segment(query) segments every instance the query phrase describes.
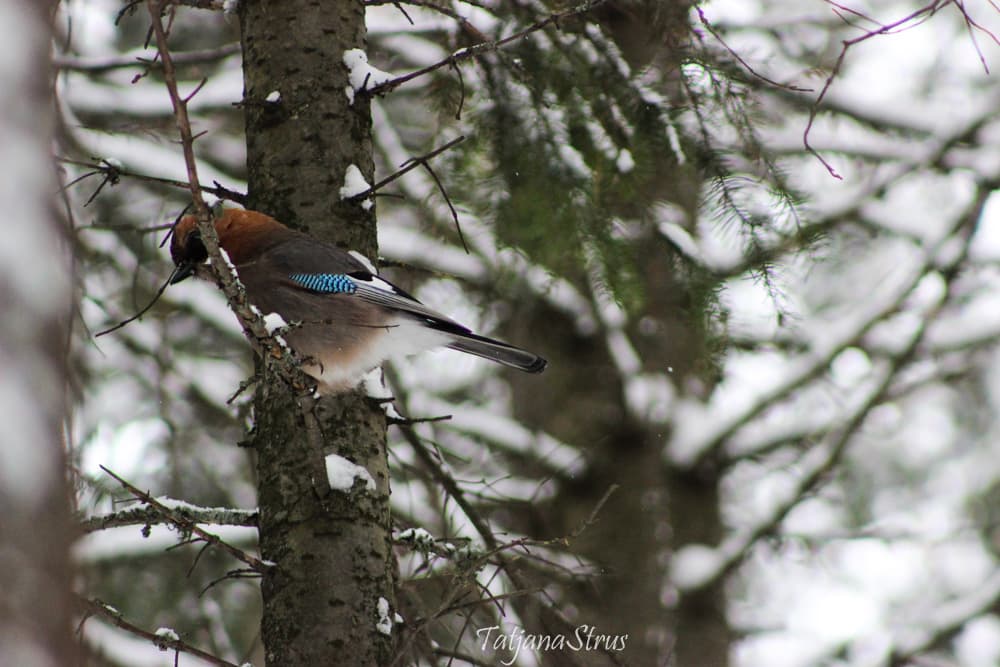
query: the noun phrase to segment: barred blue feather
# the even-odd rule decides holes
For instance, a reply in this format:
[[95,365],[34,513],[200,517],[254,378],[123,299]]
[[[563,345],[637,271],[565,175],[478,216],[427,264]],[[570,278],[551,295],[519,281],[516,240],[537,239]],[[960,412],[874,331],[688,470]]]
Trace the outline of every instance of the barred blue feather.
[[292,281],[305,288],[319,293],[334,294],[342,293],[351,294],[357,292],[357,285],[347,276],[343,274],[334,274],[324,273],[318,274],[296,273],[289,276]]

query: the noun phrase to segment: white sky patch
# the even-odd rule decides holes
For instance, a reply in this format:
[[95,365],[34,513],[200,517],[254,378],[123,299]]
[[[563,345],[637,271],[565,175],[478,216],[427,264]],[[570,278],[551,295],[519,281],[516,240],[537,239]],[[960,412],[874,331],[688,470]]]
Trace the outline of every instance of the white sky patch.
[[388,600],[383,597],[380,597],[377,604],[378,619],[376,623],[376,629],[381,633],[387,635],[391,635],[393,620],[390,616],[390,605]]
[[356,479],[360,479],[364,482],[366,491],[374,492],[376,488],[375,482],[368,470],[364,467],[354,463],[336,454],[329,454],[325,458],[327,476],[331,489],[344,492],[350,491],[353,487]]
[[349,100],[353,103],[354,93],[358,91],[370,89],[394,78],[394,76],[370,65],[366,53],[360,49],[350,49],[344,52],[343,61],[349,72],[349,79],[352,89],[347,92]]
[[223,12],[227,15],[232,15],[236,13],[238,9],[239,5],[239,0],[224,0],[223,5]]
[[[374,399],[379,400],[393,399],[393,395],[384,380],[384,376],[381,367],[377,367],[366,373],[362,380],[362,384],[367,397]],[[392,402],[390,401],[382,404],[387,414],[391,417],[400,417]]]
[[82,469],[92,475],[104,475],[99,466],[103,465],[118,472],[126,471],[130,475],[141,475],[166,464],[166,459],[156,446],[169,436],[169,428],[159,417],[150,417],[145,419],[134,419],[117,428],[110,424],[101,423],[83,448]]

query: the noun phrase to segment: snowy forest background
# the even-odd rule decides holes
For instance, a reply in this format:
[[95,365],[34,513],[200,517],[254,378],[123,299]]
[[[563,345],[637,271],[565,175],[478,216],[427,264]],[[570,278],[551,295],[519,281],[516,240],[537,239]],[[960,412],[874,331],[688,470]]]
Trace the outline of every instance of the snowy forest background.
[[[481,645],[476,627],[522,627],[547,614],[630,639],[624,652],[519,652],[515,664],[844,665],[1000,665],[1000,169],[999,10],[992,2],[607,1],[575,6],[538,0],[471,0],[464,2],[367,2],[368,58],[375,69],[397,76],[436,64],[461,48],[527,33],[371,97],[377,181],[460,136],[465,139],[389,184],[376,196],[379,253],[388,274],[422,301],[479,331],[536,351],[550,360],[545,375],[525,377],[447,350],[391,364],[385,375],[399,413],[420,423],[389,428],[389,459],[405,660],[427,664],[508,664],[513,654]],[[55,185],[26,185],[52,195],[73,257],[66,444],[80,536],[72,546],[80,650],[91,665],[206,665],[142,637],[163,627],[224,663],[261,665],[259,584],[224,550],[197,543],[144,510],[102,466],[142,490],[202,507],[243,509],[197,514],[207,529],[249,554],[255,551],[256,479],[246,440],[252,387],[232,398],[254,369],[252,355],[219,290],[193,281],[169,288],[143,318],[100,338],[94,336],[147,305],[172,269],[161,241],[190,199],[173,113],[154,57],[145,2],[65,0],[52,13],[51,58]],[[269,103],[280,116],[287,93],[245,102],[236,3],[188,0],[170,9],[170,46],[192,113],[201,181],[216,198],[236,199],[247,190],[242,106]],[[18,467],[21,437],[16,428],[0,435],[4,468]],[[42,263],[14,246],[12,234],[0,238],[0,257]],[[6,359],[31,342],[23,333],[2,339]],[[16,424],[34,408],[8,400],[6,418]],[[26,29],[4,52],[45,38]],[[24,12],[25,3],[3,0],[0,18]],[[504,558],[519,561],[518,580],[509,578]]]

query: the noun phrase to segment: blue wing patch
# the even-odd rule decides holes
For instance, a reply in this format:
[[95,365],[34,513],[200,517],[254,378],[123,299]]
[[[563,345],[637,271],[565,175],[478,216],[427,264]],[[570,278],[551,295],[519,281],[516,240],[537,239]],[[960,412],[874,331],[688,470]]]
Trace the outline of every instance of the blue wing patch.
[[292,281],[298,285],[315,292],[331,294],[345,293],[352,294],[357,291],[357,285],[347,276],[343,274],[329,274],[325,273],[319,274],[296,273],[289,276]]

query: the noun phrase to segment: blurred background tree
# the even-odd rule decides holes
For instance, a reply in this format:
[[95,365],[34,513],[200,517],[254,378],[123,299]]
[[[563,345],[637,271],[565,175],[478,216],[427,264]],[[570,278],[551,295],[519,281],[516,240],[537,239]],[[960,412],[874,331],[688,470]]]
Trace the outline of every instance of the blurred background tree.
[[[473,328],[547,355],[551,366],[541,377],[518,376],[444,350],[392,365],[387,375],[399,412],[412,419],[452,417],[389,430],[401,615],[400,664],[495,664],[515,657],[475,632],[491,626],[551,635],[585,625],[604,635],[629,635],[623,651],[542,651],[533,657],[542,664],[784,665],[950,663],[988,666],[1000,659],[1000,574],[996,568],[998,282],[998,88],[987,68],[997,60],[997,10],[988,3],[906,2],[887,7],[777,1],[696,3],[620,0],[573,6],[535,1],[367,2],[368,60],[396,76],[454,60],[372,96],[376,180],[461,136],[466,139],[381,189],[377,198],[380,253],[397,283]],[[139,310],[170,272],[161,238],[188,201],[186,191],[160,179],[185,180],[174,124],[141,5],[105,0],[61,2],[54,29],[61,190],[77,256],[80,308],[72,348],[72,455],[81,516],[117,511],[122,494],[98,466],[105,465],[145,490],[205,506],[256,507],[254,465],[242,442],[253,419],[248,396],[231,397],[252,370],[248,349],[220,294],[208,284],[172,287],[142,319],[95,341],[93,334]],[[76,549],[82,594],[112,605],[139,629],[173,628],[182,640],[232,663],[261,663],[257,580],[223,580],[235,563],[222,551],[175,545],[178,536],[146,515],[123,527],[92,520]],[[236,3],[190,0],[172,10],[171,45],[186,91],[205,81],[191,102],[201,180],[224,198],[247,189],[240,37]],[[100,614],[84,623],[81,637],[91,665],[173,664],[173,658]],[[256,537],[249,513],[225,515],[212,530],[252,552]],[[333,201],[344,174],[331,172]]]

